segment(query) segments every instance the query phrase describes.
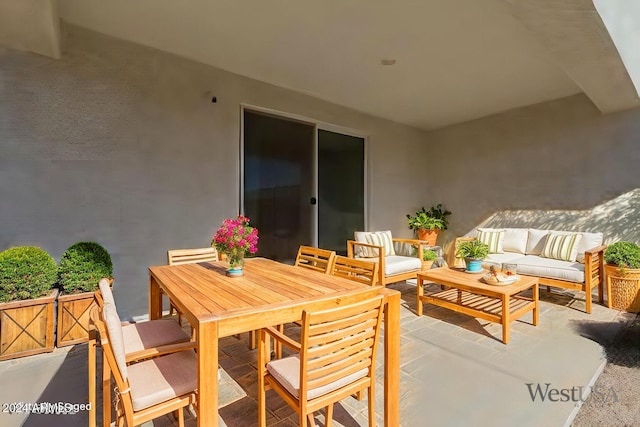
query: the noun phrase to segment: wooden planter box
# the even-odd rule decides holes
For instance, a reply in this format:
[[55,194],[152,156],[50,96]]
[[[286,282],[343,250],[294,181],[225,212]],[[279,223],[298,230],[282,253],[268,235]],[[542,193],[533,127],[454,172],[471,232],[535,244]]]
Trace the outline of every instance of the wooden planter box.
[[607,293],[607,303],[608,307],[627,312],[636,313],[640,313],[640,269],[626,269],[623,276],[617,266],[609,265],[605,265]]
[[59,291],[55,289],[47,296],[30,300],[16,301],[5,303],[0,303],[0,360],[4,360],[52,351],[54,350],[55,316],[54,304]]
[[68,295],[59,295],[58,300],[57,327],[57,346],[61,347],[80,343],[87,342],[89,337],[89,317],[91,308],[94,304],[94,292],[84,292],[84,293]]

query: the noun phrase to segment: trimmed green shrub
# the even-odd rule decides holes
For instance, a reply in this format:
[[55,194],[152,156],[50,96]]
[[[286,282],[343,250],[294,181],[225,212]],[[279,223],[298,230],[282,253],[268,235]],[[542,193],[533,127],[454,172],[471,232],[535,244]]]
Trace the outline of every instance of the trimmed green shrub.
[[97,290],[100,279],[104,277],[111,277],[113,270],[111,258],[108,252],[100,245],[94,242],[78,242],[67,249],[60,260],[58,282],[63,293],[66,294],[89,292]]
[[604,255],[604,259],[607,264],[612,264],[623,268],[640,269],[640,246],[634,243],[622,241],[609,245],[605,251]]
[[38,298],[46,295],[55,285],[58,271],[58,267],[54,259],[45,251],[39,247],[22,246],[10,248],[0,253],[0,302],[7,302],[17,300],[25,300]]

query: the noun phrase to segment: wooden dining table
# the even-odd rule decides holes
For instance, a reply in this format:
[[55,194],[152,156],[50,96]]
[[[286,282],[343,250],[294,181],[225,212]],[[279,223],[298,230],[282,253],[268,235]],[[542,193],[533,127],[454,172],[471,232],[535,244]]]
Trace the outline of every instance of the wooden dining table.
[[346,279],[313,271],[263,258],[246,259],[243,277],[226,277],[227,262],[218,262],[149,267],[150,285],[149,310],[151,320],[162,317],[162,293],[166,294],[188,320],[196,332],[198,355],[198,426],[218,427],[218,339],[224,337],[261,328],[301,320],[303,310],[316,311],[349,304],[377,295],[384,295],[385,312],[384,319],[384,422],[387,427],[399,426],[399,388],[400,292],[379,286],[373,287]]

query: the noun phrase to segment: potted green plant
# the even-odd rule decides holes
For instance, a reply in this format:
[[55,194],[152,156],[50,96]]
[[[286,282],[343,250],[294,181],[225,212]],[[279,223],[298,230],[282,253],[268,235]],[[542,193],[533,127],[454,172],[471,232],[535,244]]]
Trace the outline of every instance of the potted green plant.
[[418,239],[426,241],[428,245],[432,246],[436,244],[438,234],[440,230],[446,230],[448,227],[448,221],[446,217],[451,214],[451,212],[443,209],[441,203],[431,207],[428,211],[423,207],[413,215],[406,214],[409,228],[417,232]]
[[58,299],[58,312],[57,343],[59,347],[88,341],[89,314],[94,302],[94,293],[98,288],[98,283],[103,277],[112,278],[113,267],[111,257],[104,247],[95,242],[77,242],[68,248],[64,253],[60,261],[58,280],[61,293]]
[[607,301],[608,307],[635,313],[640,312],[640,246],[636,243],[621,241],[612,244],[608,246],[604,253],[605,268],[607,287]]
[[0,334],[0,360],[53,351],[54,347],[55,317],[54,306],[58,291],[55,287],[58,267],[53,258],[41,248],[29,246],[19,246],[0,252],[0,322],[2,326]]
[[437,260],[438,256],[436,252],[436,251],[429,249],[423,251],[423,255],[422,270],[426,270],[431,269],[433,263]]
[[469,240],[460,244],[456,253],[457,256],[465,259],[466,267],[466,272],[482,272],[482,260],[488,256],[490,249],[488,245],[478,240]]

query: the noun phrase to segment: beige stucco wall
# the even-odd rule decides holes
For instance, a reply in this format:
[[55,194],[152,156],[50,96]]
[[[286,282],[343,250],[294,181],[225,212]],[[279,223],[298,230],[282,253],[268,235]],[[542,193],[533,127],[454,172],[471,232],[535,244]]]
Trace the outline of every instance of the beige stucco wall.
[[0,46],[7,46],[15,49],[32,52],[56,58],[60,57],[60,43],[59,18],[57,0],[0,0]]
[[[240,105],[244,103],[303,116],[367,134],[368,172],[368,221],[370,228],[391,228],[397,235],[410,235],[403,218],[423,184],[418,179],[422,174],[421,152],[425,133],[296,93],[161,52],[72,27],[66,27],[65,53],[60,60],[6,49],[0,50],[0,69],[4,70],[0,91],[0,249],[14,245],[39,244],[58,260],[68,246],[79,240],[94,240],[104,245],[113,255],[116,297],[122,316],[146,314],[148,293],[147,266],[166,263],[166,251],[170,248],[206,246],[223,218],[238,214]],[[219,102],[210,103],[214,94]]]
[[640,241],[640,132],[640,109],[601,115],[584,94],[523,108],[429,133],[427,145],[438,160],[429,162],[428,177],[439,184],[422,188],[425,200],[441,201],[452,211],[451,226],[442,242],[467,233],[476,225],[531,227],[605,232],[605,241],[624,240]]

